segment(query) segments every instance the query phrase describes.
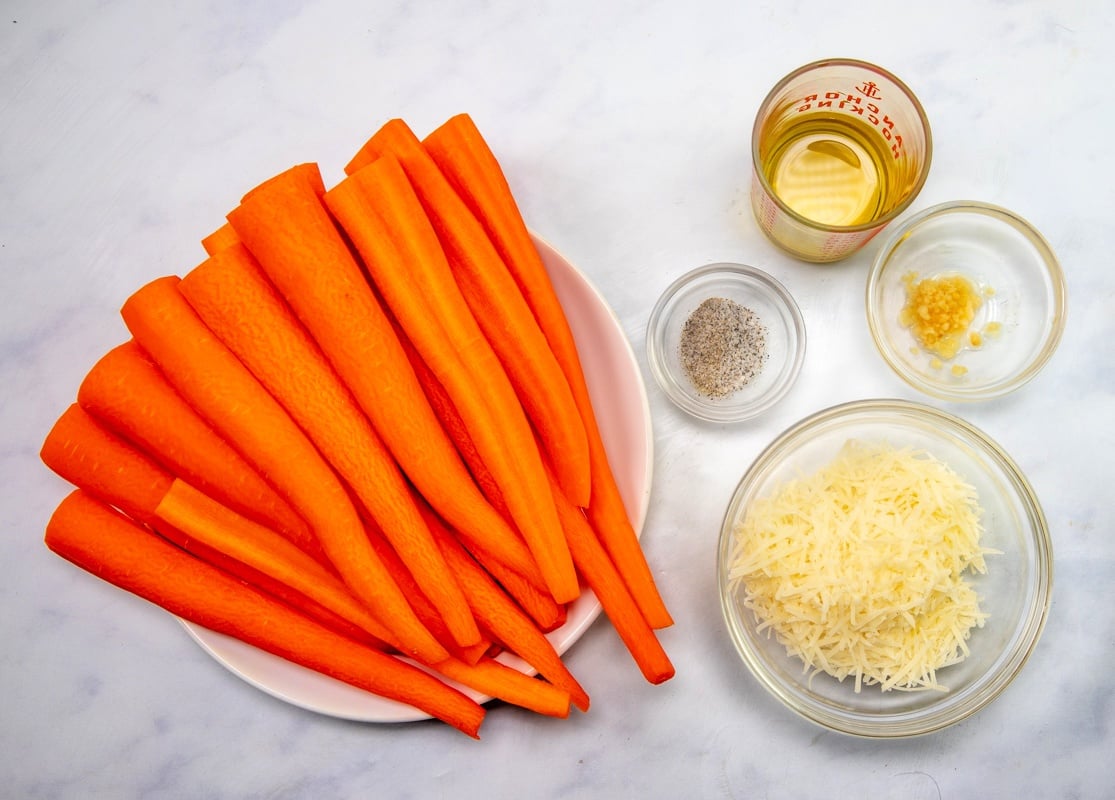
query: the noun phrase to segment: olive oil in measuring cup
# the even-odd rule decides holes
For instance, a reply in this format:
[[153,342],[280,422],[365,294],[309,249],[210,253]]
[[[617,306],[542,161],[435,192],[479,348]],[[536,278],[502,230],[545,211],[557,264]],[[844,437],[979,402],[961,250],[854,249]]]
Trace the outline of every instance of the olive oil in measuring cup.
[[844,258],[858,250],[910,205],[926,181],[933,146],[928,123],[918,99],[897,77],[874,65],[852,59],[832,59],[811,63],[787,75],[769,93],[757,113],[752,136],[752,209],[762,231],[773,242],[799,259],[827,263]]
[[868,124],[844,115],[822,113],[793,119],[783,129],[772,134],[768,153],[761,167],[776,195],[793,211],[814,222],[832,226],[855,226],[869,222],[885,211],[902,192],[903,178],[885,141]]

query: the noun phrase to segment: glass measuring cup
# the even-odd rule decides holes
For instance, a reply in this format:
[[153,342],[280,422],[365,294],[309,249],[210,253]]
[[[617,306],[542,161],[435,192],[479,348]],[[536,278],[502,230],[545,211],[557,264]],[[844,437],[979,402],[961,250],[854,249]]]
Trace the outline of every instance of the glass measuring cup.
[[752,137],[752,206],[757,223],[771,241],[797,258],[814,262],[834,262],[853,254],[907,208],[925,184],[932,156],[932,139],[929,124],[920,102],[905,84],[886,70],[866,62],[850,59],[827,59],[802,66],[777,83],[761,104],[755,120]]

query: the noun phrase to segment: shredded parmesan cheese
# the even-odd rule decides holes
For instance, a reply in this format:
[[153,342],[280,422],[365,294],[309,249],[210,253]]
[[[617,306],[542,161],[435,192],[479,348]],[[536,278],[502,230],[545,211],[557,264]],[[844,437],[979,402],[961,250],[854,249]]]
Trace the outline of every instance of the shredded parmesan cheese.
[[982,521],[977,492],[946,465],[925,452],[848,441],[833,462],[816,473],[786,481],[771,495],[754,501],[736,528],[730,579],[763,630],[773,634],[791,656],[801,657],[811,676],[823,671],[838,679],[854,677],[856,693],[865,685],[880,685],[882,690],[947,689],[937,681],[937,671],[966,658],[971,628],[983,626],[986,616],[965,574],[986,572],[983,555],[995,552],[981,547]]

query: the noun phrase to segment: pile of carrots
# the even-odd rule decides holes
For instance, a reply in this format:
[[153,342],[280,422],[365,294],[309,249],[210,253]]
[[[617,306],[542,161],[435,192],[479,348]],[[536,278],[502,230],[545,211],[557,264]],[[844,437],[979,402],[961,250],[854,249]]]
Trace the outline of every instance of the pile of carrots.
[[[128,297],[120,312],[131,337],[96,362],[42,446],[42,461],[75,487],[47,523],[46,544],[64,559],[181,617],[381,696],[407,703],[476,737],[486,710],[457,686],[553,717],[588,708],[590,699],[545,635],[563,625],[568,606],[589,586],[646,679],[657,685],[675,674],[655,632],[672,624],[613,479],[569,325],[498,161],[470,117],[462,113],[421,139],[399,118],[386,123],[354,156],[339,184],[327,189],[316,163],[298,164],[251,189],[217,230],[202,240],[208,258],[184,276],[158,277]],[[538,674],[529,676],[495,658],[513,652]]]

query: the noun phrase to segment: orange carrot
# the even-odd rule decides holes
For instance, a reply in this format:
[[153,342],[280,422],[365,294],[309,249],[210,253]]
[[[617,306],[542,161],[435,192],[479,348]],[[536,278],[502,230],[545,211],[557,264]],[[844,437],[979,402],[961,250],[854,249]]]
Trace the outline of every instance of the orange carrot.
[[[273,598],[326,628],[349,639],[384,652],[398,652],[397,646],[367,630],[332,611],[309,597],[262,572],[198,541],[189,535],[160,520],[155,532],[164,539],[203,562],[212,566]],[[329,573],[331,580],[337,581],[335,574]],[[381,632],[387,629],[380,625]]]
[[423,141],[425,148],[484,227],[525,296],[567,378],[586,429],[590,450],[592,489],[587,514],[652,627],[660,628],[672,625],[672,619],[658,591],[618,489],[598,427],[573,334],[541,258],[524,221],[500,165],[471,118],[466,113],[452,117]]
[[267,596],[178,549],[78,489],[61,502],[46,527],[45,544],[62,558],[114,585],[139,596],[188,621],[244,641],[273,654],[378,695],[412,705],[476,738],[485,713],[482,707],[434,677],[391,656],[339,636]]
[[319,543],[305,522],[275,490],[178,394],[151,360],[133,340],[114,348],[98,360],[83,380],[78,391],[78,403],[101,423],[179,477],[236,511],[282,534],[323,563],[328,563]]
[[573,704],[583,711],[588,711],[589,697],[579,683],[569,671],[550,642],[523,611],[511,600],[479,565],[471,559],[447,529],[433,524],[432,528],[448,560],[464,585],[475,614],[484,626],[506,647],[518,655],[552,683],[568,692]]
[[558,604],[545,592],[519,574],[497,563],[486,565],[485,569],[530,617],[542,632],[547,633],[558,629],[567,622],[568,607],[564,604]]
[[355,173],[325,195],[325,202],[349,237],[400,327],[453,399],[484,462],[499,485],[514,520],[530,548],[556,601],[568,602],[580,593],[572,561],[564,542],[537,444],[524,411],[507,376],[460,292],[433,228],[399,163],[388,155]]
[[[234,244],[212,256],[185,276],[178,289],[208,326],[284,407],[351,488],[359,501],[380,527],[450,631],[453,641],[465,647],[479,642],[480,634],[465,598],[411,498],[405,477],[375,430],[318,347],[242,245]],[[370,547],[361,540],[359,548]]]
[[324,352],[410,480],[458,532],[505,559],[508,566],[524,572],[530,568],[505,548],[515,535],[483,497],[431,410],[380,304],[321,201],[310,175],[296,167],[269,180],[229,214],[229,221],[254,257]]
[[[480,454],[450,396],[427,363],[417,351],[404,331],[393,321],[400,341],[426,397],[439,421],[472,474],[476,483],[493,507],[506,519],[511,521],[511,515],[496,481]],[[543,586],[539,573],[537,586]]]
[[646,679],[653,684],[659,684],[673,677],[675,670],[660,642],[635,602],[622,578],[589,524],[582,511],[560,496],[559,509],[569,544],[579,571],[595,594],[606,614]]
[[133,336],[187,401],[252,464],[268,477],[293,507],[307,520],[329,558],[349,588],[404,646],[404,651],[427,663],[435,663],[449,655],[418,619],[379,559],[366,546],[366,531],[344,486],[291,417],[241,363],[201,321],[178,290],[179,278],[171,276],[152,281],[128,298],[120,312]]
[[[290,181],[297,183],[309,191],[313,196],[320,197],[325,193],[326,189],[318,165],[312,161],[298,164],[263,181],[252,188],[241,199],[242,204],[251,200],[258,195],[265,195]],[[236,230],[235,222],[232,229]]]
[[[565,623],[567,616],[567,606],[555,602],[550,594],[522,575],[493,560],[485,561],[482,553],[470,552],[475,561],[498,582],[520,607],[534,622],[541,631],[548,632],[555,630]],[[426,506],[423,512],[431,529],[447,524]],[[461,537],[450,529],[451,534],[460,542]]]
[[570,706],[570,694],[563,689],[541,680],[529,677],[522,673],[490,658],[484,658],[473,666],[450,658],[437,666],[437,671],[449,678],[492,697],[550,717],[568,718]]
[[41,460],[59,476],[96,497],[114,505],[133,518],[149,524],[157,520],[154,510],[174,482],[174,476],[122,441],[99,424],[77,404],[71,404],[55,422],[44,441],[40,453]]
[[441,616],[398,554],[392,547],[384,532],[374,520],[368,519],[366,525],[369,542],[395,581],[407,597],[422,623],[447,647],[453,657],[470,664],[474,664],[485,654],[492,644],[488,638],[478,634],[477,642],[467,645],[460,645],[454,640]]
[[[191,542],[199,542],[239,562],[251,567],[306,597],[379,640],[397,648],[401,647],[391,632],[353,596],[344,583],[288,542],[265,528],[233,512],[177,478],[154,510],[155,517],[187,535]],[[156,522],[156,526],[161,532],[164,527]]]
[[[478,486],[495,509],[510,522],[510,515],[499,489],[480,456],[450,398],[427,365],[412,347],[404,333],[400,331],[399,336],[432,408],[475,478]],[[555,602],[550,594],[543,589],[544,583],[535,569],[528,575],[518,573],[489,557],[482,549],[466,547],[475,560],[503,587],[544,633],[554,630],[564,624],[567,614],[566,605]],[[435,515],[432,509],[420,502],[420,509],[427,518],[428,524],[442,526],[447,524]]]
[[[427,365],[410,345],[404,334],[400,333],[400,340],[406,350],[425,393],[439,419],[476,479],[478,485],[494,508],[506,518],[510,516],[498,487],[482,460],[450,398]],[[482,567],[492,575],[544,632],[553,631],[565,623],[567,606],[555,602],[551,596],[540,589],[543,585],[541,577],[525,576],[508,569],[496,561],[487,557],[483,551],[471,548],[470,553]],[[445,525],[441,519],[430,519],[434,511],[419,503],[429,525]]]
[[99,499],[120,509],[127,515],[156,529],[162,535],[195,555],[259,587],[327,625],[350,636],[358,629],[360,639],[380,643],[390,638],[383,626],[355,601],[335,575],[283,537],[231,511],[174,476],[106,429],[75,403],[60,416],[45,439],[40,455],[46,465],[66,480]]
[[392,119],[375,133],[345,169],[350,175],[387,153],[398,158],[431,220],[463,292],[487,338],[501,360],[560,477],[561,486],[577,505],[589,503],[591,481],[587,437],[568,382],[512,277],[479,222],[455,192],[411,130],[402,119]]
[[213,255],[227,247],[237,243],[239,240],[230,224],[226,222],[212,233],[202,239],[202,245],[208,255]]

